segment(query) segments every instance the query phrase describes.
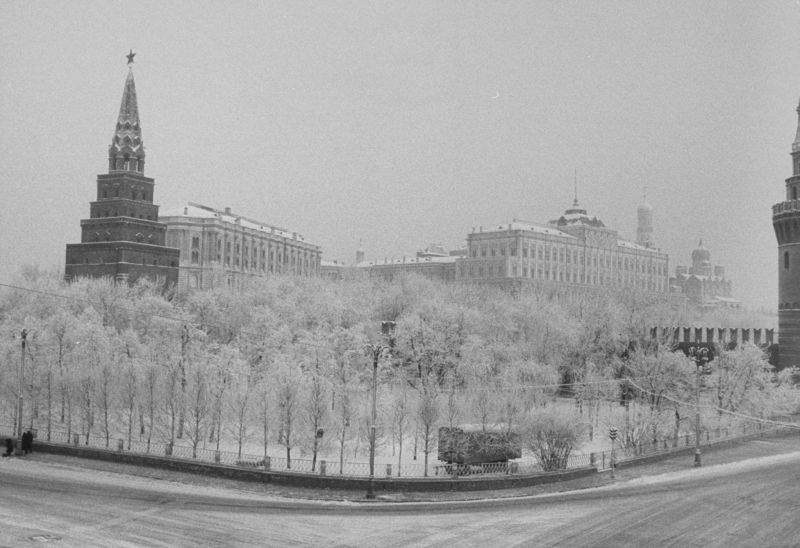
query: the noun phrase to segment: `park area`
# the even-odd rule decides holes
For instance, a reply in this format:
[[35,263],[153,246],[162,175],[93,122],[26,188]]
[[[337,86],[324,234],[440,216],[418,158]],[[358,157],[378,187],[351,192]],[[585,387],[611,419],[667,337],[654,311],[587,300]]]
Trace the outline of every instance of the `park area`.
[[[697,317],[649,294],[594,292],[571,297],[540,291],[512,295],[489,288],[445,285],[412,276],[390,283],[372,279],[330,281],[276,276],[235,290],[226,287],[165,295],[146,283],[129,288],[94,279],[67,284],[46,273],[28,272],[24,285],[0,292],[0,329],[13,335],[0,341],[0,424],[4,435],[31,429],[41,441],[281,471],[359,477],[421,477],[541,473],[592,466],[610,467],[612,445],[618,460],[741,436],[778,426],[800,410],[800,396],[794,371],[771,368],[762,349],[751,344],[717,349],[713,361],[702,364],[649,335],[651,325],[689,325],[698,321],[764,323],[749,317]],[[463,438],[439,435],[443,428],[471,433]]]

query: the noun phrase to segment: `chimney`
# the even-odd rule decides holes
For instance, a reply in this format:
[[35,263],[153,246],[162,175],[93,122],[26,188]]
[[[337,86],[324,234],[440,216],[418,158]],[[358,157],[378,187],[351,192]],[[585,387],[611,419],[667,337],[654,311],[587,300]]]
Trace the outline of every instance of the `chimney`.
[[231,215],[231,208],[229,207],[225,207],[224,210],[225,214],[227,215]]

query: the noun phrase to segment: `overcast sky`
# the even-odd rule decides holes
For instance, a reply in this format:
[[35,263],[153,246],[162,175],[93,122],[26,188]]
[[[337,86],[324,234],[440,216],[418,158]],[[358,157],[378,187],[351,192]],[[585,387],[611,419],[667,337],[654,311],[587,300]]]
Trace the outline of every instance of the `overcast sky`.
[[127,71],[125,53],[136,51],[134,70],[147,162],[145,174],[156,179],[155,202],[167,210],[191,200],[296,231],[323,248],[323,259],[352,262],[361,240],[368,259],[411,255],[431,242],[461,248],[471,227],[499,225],[516,218],[544,222],[558,217],[573,201],[573,172],[577,171],[579,203],[626,238],[635,239],[636,209],[644,190],[654,210],[654,239],[670,255],[670,269],[685,263],[700,238],[733,282],[735,295],[751,306],[777,307],[777,247],[771,224],[771,206],[784,199],[800,88],[800,1],[751,2],[677,1],[583,2],[556,1],[284,2],[37,2],[1,0],[0,7],[0,171],[3,205],[0,215],[0,282],[8,282],[23,264],[64,267],[65,244],[80,242],[80,219],[88,217],[97,174],[107,172],[107,156]]

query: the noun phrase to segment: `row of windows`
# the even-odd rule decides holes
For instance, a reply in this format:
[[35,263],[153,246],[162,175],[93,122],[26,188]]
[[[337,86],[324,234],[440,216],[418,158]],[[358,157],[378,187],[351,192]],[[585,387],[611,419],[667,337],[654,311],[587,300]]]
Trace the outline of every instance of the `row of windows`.
[[130,156],[126,154],[121,157],[113,157],[109,158],[109,170],[112,171],[117,170],[142,172],[144,169],[144,158],[139,158],[135,156]]
[[[120,188],[118,184],[112,185],[104,185],[102,189],[102,198],[106,199],[110,197],[112,198],[116,198],[120,197]],[[146,190],[141,190],[134,186],[131,190],[131,200],[149,201],[150,193]]]
[[[91,234],[91,241],[111,241],[112,235],[110,231],[106,231],[102,234],[97,231]],[[147,240],[148,243],[153,243],[156,237],[152,234],[148,234],[146,238],[143,233],[139,232],[135,234],[134,239],[135,241],[140,242]]]
[[[305,250],[285,249],[270,243],[266,247],[263,242],[258,247],[254,242],[251,247],[250,242],[240,243],[238,237],[232,241],[225,239],[217,239],[216,252],[216,261],[226,266],[261,272],[290,271],[305,274],[316,268],[312,252]],[[192,236],[191,245],[191,264],[200,264],[200,236]]]
[[[152,259],[152,265],[155,266],[168,266],[175,268],[178,266],[176,261],[163,261],[163,264],[160,264],[158,259]],[[99,262],[107,264],[116,262],[116,259],[112,257],[102,257]],[[141,259],[141,264],[147,267],[148,261],[147,257],[143,255]],[[77,264],[75,257],[71,257],[67,259],[67,264]],[[85,257],[83,260],[83,264],[89,264],[89,258]]]
[[137,218],[144,220],[153,220],[151,215],[138,214],[138,218],[134,211],[127,211],[118,212],[118,210],[105,210],[97,215],[93,215],[93,218],[114,217],[120,216],[124,216],[133,218]]
[[[655,263],[645,260],[619,256],[615,257],[608,253],[598,252],[591,252],[588,258],[591,266],[602,268],[616,268],[620,270],[627,270],[644,273],[654,273],[661,275],[666,274],[666,266],[660,262]],[[530,248],[526,246],[522,247],[522,257],[547,261],[551,260],[567,264],[582,264],[584,260],[584,252],[576,249],[571,249],[564,247],[546,245],[542,246],[533,244]],[[501,256],[517,256],[517,248],[513,246],[494,246],[482,245],[479,252],[478,245],[471,248],[471,257],[477,258],[479,253],[481,258]]]
[[[580,273],[573,269],[550,269],[544,268],[540,265],[534,267],[511,265],[511,277],[520,277],[548,281],[571,283],[584,283],[596,285],[607,285],[614,284],[619,286],[630,287],[652,290],[664,290],[664,283],[663,279],[643,279],[630,276],[624,276],[620,273],[614,276],[596,272]],[[501,263],[485,265],[469,265],[469,278],[485,278],[504,277],[506,273],[505,265]]]

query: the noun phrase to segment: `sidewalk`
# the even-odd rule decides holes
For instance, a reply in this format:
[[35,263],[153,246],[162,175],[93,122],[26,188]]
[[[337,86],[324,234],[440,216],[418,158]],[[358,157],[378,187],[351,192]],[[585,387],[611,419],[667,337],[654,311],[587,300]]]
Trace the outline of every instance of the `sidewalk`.
[[[71,469],[77,472],[96,471],[105,475],[124,475],[160,481],[239,493],[245,496],[259,495],[273,499],[282,499],[298,501],[343,501],[368,503],[362,490],[323,490],[230,480],[148,467],[45,454],[36,453],[21,458],[63,469],[67,474]],[[608,471],[581,479],[524,488],[459,492],[431,492],[377,493],[377,502],[437,502],[500,499],[576,490],[622,482],[633,479],[693,468],[694,455],[681,455],[650,463],[618,469],[612,481]],[[777,437],[766,437],[738,443],[705,448],[702,457],[703,466],[729,463],[757,457],[800,451],[800,434]]]

